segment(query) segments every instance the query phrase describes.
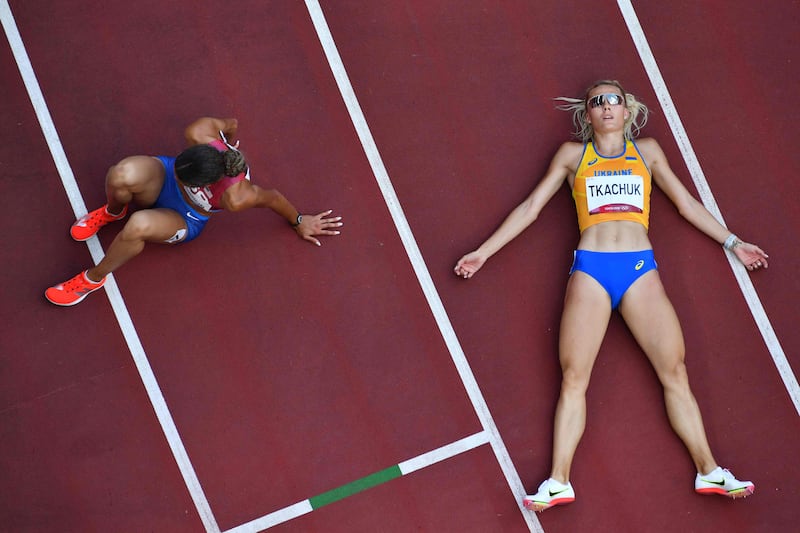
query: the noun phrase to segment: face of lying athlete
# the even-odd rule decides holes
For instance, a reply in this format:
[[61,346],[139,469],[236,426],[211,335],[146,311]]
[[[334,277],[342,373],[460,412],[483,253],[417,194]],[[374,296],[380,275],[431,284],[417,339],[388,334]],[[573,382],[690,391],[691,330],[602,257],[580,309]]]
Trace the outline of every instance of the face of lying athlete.
[[587,104],[586,119],[592,126],[596,132],[608,132],[618,130],[622,130],[629,115],[622,92],[619,88],[613,85],[601,85],[590,90],[587,99]]

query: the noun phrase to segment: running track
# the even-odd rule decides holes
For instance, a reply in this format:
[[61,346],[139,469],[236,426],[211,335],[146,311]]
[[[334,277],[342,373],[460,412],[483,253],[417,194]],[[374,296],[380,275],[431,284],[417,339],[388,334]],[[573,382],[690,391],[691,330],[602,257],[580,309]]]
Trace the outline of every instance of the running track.
[[[790,137],[800,117],[796,100],[800,3],[678,2],[634,6],[674,107],[665,111],[616,2],[595,2],[588,11],[577,2],[322,1],[323,14],[355,98],[346,103],[310,14],[315,2],[243,0],[224,10],[217,3],[140,1],[77,4],[10,1],[10,7],[54,128],[42,130],[9,44],[0,51],[3,93],[2,191],[17,200],[6,207],[0,367],[0,531],[257,531],[274,523],[273,531],[548,531],[787,531],[796,528],[800,439],[794,375],[800,366],[796,323],[798,210],[793,182],[783,169],[800,165]],[[573,468],[578,502],[534,517],[517,509],[518,490],[533,490],[549,469],[552,416],[560,378],[555,353],[560,305],[576,231],[568,191],[554,198],[537,223],[467,283],[450,274],[454,261],[484,238],[533,185],[571,126],[550,100],[608,75],[620,79],[655,111],[645,133],[659,138],[675,170],[693,187],[692,177],[706,180],[727,225],[771,253],[770,269],[750,276],[731,269],[720,248],[686,225],[658,192],[653,197],[652,235],[662,276],[684,325],[690,375],[718,461],[757,483],[757,495],[742,502],[694,495],[692,463],[666,424],[658,383],[619,319],[613,319],[589,391],[589,424]],[[73,309],[56,309],[43,299],[41,291],[89,264],[87,248],[67,237],[75,206],[93,208],[103,202],[103,175],[110,164],[130,153],[178,153],[183,125],[200,115],[238,116],[242,143],[258,183],[277,187],[307,213],[331,208],[346,217],[343,235],[317,248],[299,242],[278,218],[265,212],[217,216],[201,239],[178,250],[154,246],[115,275],[115,284]],[[753,316],[735,275],[751,282],[765,314]],[[696,166],[682,139],[669,124],[677,116],[696,157]],[[89,246],[96,253],[111,242],[113,228]],[[1,4],[8,33],[9,8]]]

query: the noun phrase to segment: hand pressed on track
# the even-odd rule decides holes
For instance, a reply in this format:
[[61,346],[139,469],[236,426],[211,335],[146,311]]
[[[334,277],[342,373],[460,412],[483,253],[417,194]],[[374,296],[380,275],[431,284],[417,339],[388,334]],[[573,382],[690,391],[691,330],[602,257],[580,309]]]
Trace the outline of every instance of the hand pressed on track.
[[340,231],[331,228],[337,228],[343,225],[341,216],[333,217],[329,217],[333,210],[328,210],[315,215],[303,215],[301,223],[294,228],[300,237],[320,247],[322,243],[314,236],[323,235],[339,235]]

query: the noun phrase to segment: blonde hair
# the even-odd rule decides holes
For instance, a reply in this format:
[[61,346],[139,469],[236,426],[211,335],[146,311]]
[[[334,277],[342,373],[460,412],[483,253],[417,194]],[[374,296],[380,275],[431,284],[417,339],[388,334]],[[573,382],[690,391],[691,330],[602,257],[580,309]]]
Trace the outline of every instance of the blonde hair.
[[634,95],[627,92],[617,80],[599,80],[590,86],[585,92],[583,98],[559,97],[553,99],[565,103],[555,106],[560,110],[572,112],[572,118],[576,129],[574,136],[583,142],[592,140],[594,131],[592,125],[586,120],[588,95],[594,89],[603,85],[608,85],[616,87],[621,91],[625,101],[625,107],[629,111],[629,115],[624,124],[624,138],[630,140],[635,138],[647,122],[649,110],[646,105],[636,99]]

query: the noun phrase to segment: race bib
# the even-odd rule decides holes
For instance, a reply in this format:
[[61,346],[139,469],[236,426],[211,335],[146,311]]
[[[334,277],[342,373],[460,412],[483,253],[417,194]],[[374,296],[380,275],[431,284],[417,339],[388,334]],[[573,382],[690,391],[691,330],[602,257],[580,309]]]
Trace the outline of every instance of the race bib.
[[614,175],[612,176],[594,176],[586,178],[586,194],[588,210],[590,215],[603,213],[626,212],[642,213],[644,208],[644,181],[642,177],[637,175]]
[[213,194],[208,187],[192,187],[184,185],[184,189],[191,200],[195,205],[207,211],[212,211],[212,206],[210,200]]

